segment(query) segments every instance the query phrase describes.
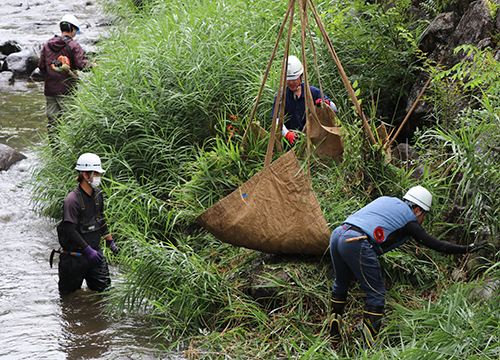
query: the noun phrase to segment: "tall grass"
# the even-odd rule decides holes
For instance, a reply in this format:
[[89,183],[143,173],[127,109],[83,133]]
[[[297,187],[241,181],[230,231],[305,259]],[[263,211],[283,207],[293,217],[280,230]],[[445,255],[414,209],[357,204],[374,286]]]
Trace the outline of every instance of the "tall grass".
[[[439,358],[454,359],[497,359],[500,353],[500,339],[498,335],[500,320],[498,309],[498,292],[491,283],[482,282],[475,284],[457,284],[452,286],[433,300],[417,300],[412,307],[396,305],[397,311],[390,317],[392,321],[385,331],[385,336],[389,344],[394,344],[401,349],[398,358],[403,359],[435,359]],[[480,296],[485,289],[493,290],[487,298]]]
[[[78,155],[88,151],[99,154],[107,171],[103,182],[108,220],[121,252],[118,263],[124,273],[107,299],[116,313],[138,312],[157,320],[159,334],[171,348],[186,350],[189,358],[286,358],[389,359],[417,357],[415,348],[428,353],[445,336],[439,327],[448,316],[462,315],[459,309],[476,304],[467,299],[465,288],[449,284],[449,274],[458,260],[410,245],[380,259],[388,284],[393,286],[388,295],[391,315],[386,321],[385,341],[374,351],[364,349],[358,327],[364,300],[359,286],[353,286],[346,314],[345,340],[341,348],[334,350],[328,344],[326,324],[329,296],[333,278],[329,256],[316,258],[273,257],[221,243],[197,225],[194,218],[261,170],[268,139],[257,141],[242,155],[240,143],[286,8],[284,2],[265,1],[122,1],[104,4],[116,17],[117,30],[106,40],[102,40],[97,69],[84,75],[71,112],[61,121],[57,143],[38,149],[43,158],[34,178],[37,210],[59,219],[63,197],[75,186],[73,169]],[[312,156],[308,170],[326,220],[332,229],[341,223],[346,217],[380,195],[400,196],[416,182],[429,188],[434,195],[433,210],[426,229],[444,239],[455,241],[458,228],[472,235],[488,227],[494,237],[498,232],[497,160],[499,103],[492,89],[481,101],[481,109],[462,113],[457,128],[440,127],[415,137],[422,157],[415,163],[408,162],[399,167],[387,161],[387,153],[380,144],[369,144],[339,83],[338,76],[325,55],[319,58],[325,93],[333,98],[341,110],[337,112],[346,132],[344,160],[341,164]],[[375,5],[358,8],[334,2],[323,2],[317,7],[324,12],[333,40],[354,79],[358,79],[364,104],[372,102],[370,74],[374,75],[382,93],[393,102],[397,102],[410,79],[420,28],[412,28],[399,7],[381,15]],[[255,115],[265,129],[270,128],[270,112],[279,76],[274,66]],[[440,354],[474,356],[471,349],[451,350],[463,337],[450,337]],[[385,46],[396,41],[403,55],[401,63],[393,61],[398,52],[378,52],[377,43]],[[496,320],[490,321],[482,304],[476,312],[483,330],[490,331]],[[382,42],[366,44],[367,31],[360,26],[366,20]],[[380,120],[375,100],[369,108],[373,133]],[[251,295],[255,284],[272,292],[272,297],[256,298]],[[433,331],[427,323],[427,315],[443,312]],[[495,351],[471,341],[474,351],[490,356]],[[422,178],[414,179],[413,167],[426,166]],[[453,300],[453,309],[442,310],[446,299]],[[470,329],[459,328],[463,336],[472,336]],[[399,327],[403,316],[411,324]],[[412,331],[418,331],[423,338],[416,339]],[[422,298],[433,300],[421,307]],[[293,52],[297,54],[298,43],[292,44]],[[353,51],[353,44],[364,44]],[[312,73],[311,84],[318,80]]]

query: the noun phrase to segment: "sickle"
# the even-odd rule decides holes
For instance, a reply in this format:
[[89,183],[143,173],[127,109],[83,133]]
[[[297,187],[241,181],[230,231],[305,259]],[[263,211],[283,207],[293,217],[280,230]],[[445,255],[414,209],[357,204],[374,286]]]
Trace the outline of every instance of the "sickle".
[[50,266],[52,269],[53,260],[55,253],[63,254],[68,255],[79,257],[83,254],[76,252],[71,252],[59,249],[60,250],[52,250],[49,260]]
[[50,255],[49,264],[50,262],[50,266],[52,269],[54,255],[56,252],[56,250],[52,250],[51,254]]

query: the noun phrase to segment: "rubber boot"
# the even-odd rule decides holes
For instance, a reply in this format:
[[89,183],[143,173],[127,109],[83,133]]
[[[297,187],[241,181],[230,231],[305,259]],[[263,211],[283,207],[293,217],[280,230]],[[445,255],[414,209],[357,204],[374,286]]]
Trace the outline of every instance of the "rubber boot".
[[342,294],[332,293],[331,304],[331,315],[329,320],[330,334],[330,339],[332,346],[336,347],[341,341],[341,336],[340,332],[342,327],[342,317],[344,309],[346,302],[347,294]]
[[373,347],[377,340],[378,334],[380,330],[384,307],[380,306],[366,305],[364,311],[363,328],[363,332],[365,341],[369,348],[373,348]]

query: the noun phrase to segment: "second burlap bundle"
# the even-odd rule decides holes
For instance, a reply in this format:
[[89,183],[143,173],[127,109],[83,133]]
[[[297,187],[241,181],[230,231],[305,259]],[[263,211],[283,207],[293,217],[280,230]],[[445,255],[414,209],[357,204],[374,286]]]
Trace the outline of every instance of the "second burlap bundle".
[[318,119],[317,121],[313,115],[309,116],[309,124],[305,127],[304,132],[308,138],[315,147],[315,152],[321,157],[331,158],[337,162],[341,162],[344,149],[342,137],[342,129],[338,123],[334,112],[329,105],[322,101],[321,101],[318,106],[314,106],[310,111],[314,111]]

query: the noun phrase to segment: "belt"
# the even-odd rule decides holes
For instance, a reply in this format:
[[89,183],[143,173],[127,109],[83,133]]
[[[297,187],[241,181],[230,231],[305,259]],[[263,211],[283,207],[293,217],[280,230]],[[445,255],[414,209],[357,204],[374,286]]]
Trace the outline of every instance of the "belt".
[[349,230],[353,230],[362,234],[365,234],[363,230],[362,230],[358,227],[354,225],[347,224],[345,224],[349,226]]

